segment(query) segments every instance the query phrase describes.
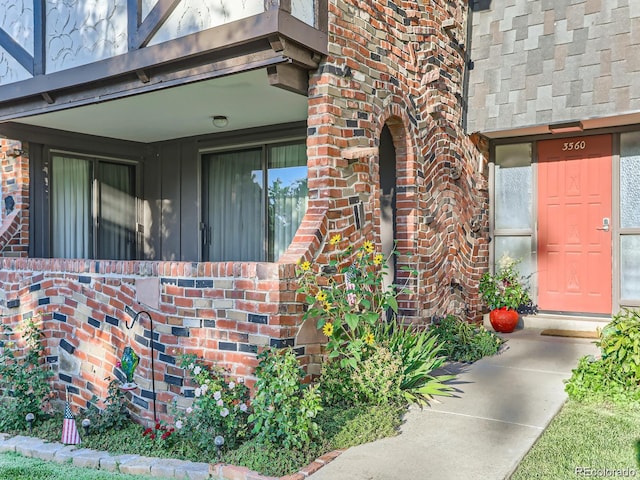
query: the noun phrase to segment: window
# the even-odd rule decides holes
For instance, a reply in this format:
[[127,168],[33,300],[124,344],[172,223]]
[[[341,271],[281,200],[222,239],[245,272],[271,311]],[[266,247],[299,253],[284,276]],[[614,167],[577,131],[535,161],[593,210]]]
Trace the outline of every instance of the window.
[[276,261],[289,246],[306,211],[308,194],[307,184],[306,147],[304,142],[290,144],[268,145],[236,151],[210,153],[203,156],[203,259],[207,261]]
[[640,131],[621,134],[620,157],[620,220],[620,295],[623,303],[628,300],[635,301],[640,300],[640,191],[638,187],[640,183]]
[[52,256],[58,258],[74,258],[126,260],[135,258],[136,246],[135,226],[136,220],[136,209],[134,185],[135,167],[129,164],[97,159],[87,158],[75,155],[54,153],[51,160],[51,248]]
[[532,208],[533,200],[532,149],[531,143],[496,146],[495,153],[494,186],[494,256],[496,264],[505,255],[515,259],[520,259],[519,271],[524,275],[532,274],[534,270],[532,255]]

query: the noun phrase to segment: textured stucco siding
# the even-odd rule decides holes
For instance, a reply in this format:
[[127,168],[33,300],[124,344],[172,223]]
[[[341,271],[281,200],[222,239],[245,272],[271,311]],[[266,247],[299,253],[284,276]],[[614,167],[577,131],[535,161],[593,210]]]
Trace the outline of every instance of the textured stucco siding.
[[514,0],[496,1],[482,0],[473,3],[471,58],[473,65],[469,78],[469,101],[467,132],[491,132],[561,122],[640,112],[640,0]]

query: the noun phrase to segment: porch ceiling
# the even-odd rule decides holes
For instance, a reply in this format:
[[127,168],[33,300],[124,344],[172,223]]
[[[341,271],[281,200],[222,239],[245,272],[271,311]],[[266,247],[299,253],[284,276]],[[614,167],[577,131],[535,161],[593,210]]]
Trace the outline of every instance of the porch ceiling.
[[[270,85],[267,70],[263,68],[122,98],[53,112],[35,115],[14,120],[14,124],[32,125],[79,133],[147,143],[187,137],[304,120],[307,118],[307,97]],[[211,119],[215,115],[228,116],[228,126],[220,128],[214,126]]]

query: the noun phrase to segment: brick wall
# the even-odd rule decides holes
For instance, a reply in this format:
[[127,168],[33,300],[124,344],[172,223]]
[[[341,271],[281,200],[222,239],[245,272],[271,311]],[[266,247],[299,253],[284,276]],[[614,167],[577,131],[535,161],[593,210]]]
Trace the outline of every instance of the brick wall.
[[[136,416],[152,418],[151,349],[151,324],[144,313],[130,330],[134,315],[141,310],[149,311],[154,321],[154,363],[158,411],[162,419],[166,417],[167,407],[175,398],[180,406],[186,406],[194,392],[175,360],[180,353],[192,353],[225,366],[233,376],[244,379],[251,387],[257,351],[264,346],[294,346],[300,306],[293,303],[295,293],[288,290],[293,283],[286,280],[293,274],[292,266],[252,263],[224,263],[130,262],[1,258],[0,263],[0,301],[4,324],[15,325],[25,318],[39,315],[43,325],[47,360],[56,372],[54,385],[60,396],[69,387],[74,405],[84,407],[94,394],[101,398],[106,397],[107,376],[124,379],[116,364],[125,346],[131,345],[141,357],[135,380],[141,388],[129,394]],[[140,279],[159,278],[159,301],[156,309],[137,303]],[[305,348],[301,346],[296,349],[302,361],[308,363]]]
[[[381,131],[386,124],[392,133],[397,159],[397,215],[398,267],[411,266],[420,272],[416,279],[400,279],[412,292],[402,297],[401,307],[407,321],[428,322],[432,317],[452,313],[474,320],[479,318],[480,308],[477,296],[477,282],[488,261],[487,234],[487,185],[482,173],[483,160],[478,149],[462,131],[466,2],[441,0],[430,2],[360,2],[336,0],[329,3],[330,55],[311,79],[309,110],[309,184],[311,205],[328,202],[330,236],[338,232],[356,246],[366,238],[379,238],[380,200],[377,150]],[[357,230],[352,205],[359,202],[364,206],[365,220],[361,229]],[[318,261],[326,261],[326,256],[320,255]]]
[[[0,255],[5,256],[27,256],[29,241],[28,237],[29,227],[29,217],[28,213],[29,203],[29,173],[28,154],[22,151],[22,146],[20,142],[7,139],[0,139],[0,192],[1,196],[0,209]],[[11,211],[7,211],[5,202],[9,196],[13,200],[14,205]]]

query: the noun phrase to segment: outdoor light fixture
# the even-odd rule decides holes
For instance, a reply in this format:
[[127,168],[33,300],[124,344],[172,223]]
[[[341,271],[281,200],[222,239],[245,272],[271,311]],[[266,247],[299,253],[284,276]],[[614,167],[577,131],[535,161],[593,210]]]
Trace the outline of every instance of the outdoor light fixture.
[[229,122],[227,117],[223,115],[216,115],[211,117],[213,125],[218,128],[223,128],[227,126]]
[[549,131],[553,134],[564,133],[583,132],[583,127],[582,122],[576,121],[577,122],[572,122],[553,124],[549,125]]
[[28,413],[25,417],[25,419],[28,425],[28,429],[30,433],[31,433],[35,416],[33,413]]
[[225,441],[223,436],[219,435],[217,435],[214,439],[214,443],[217,449],[217,462],[220,463],[221,457],[221,449],[224,444]]
[[86,436],[90,435],[89,434],[89,430],[91,423],[90,419],[86,418],[82,420],[82,426],[84,430]]

